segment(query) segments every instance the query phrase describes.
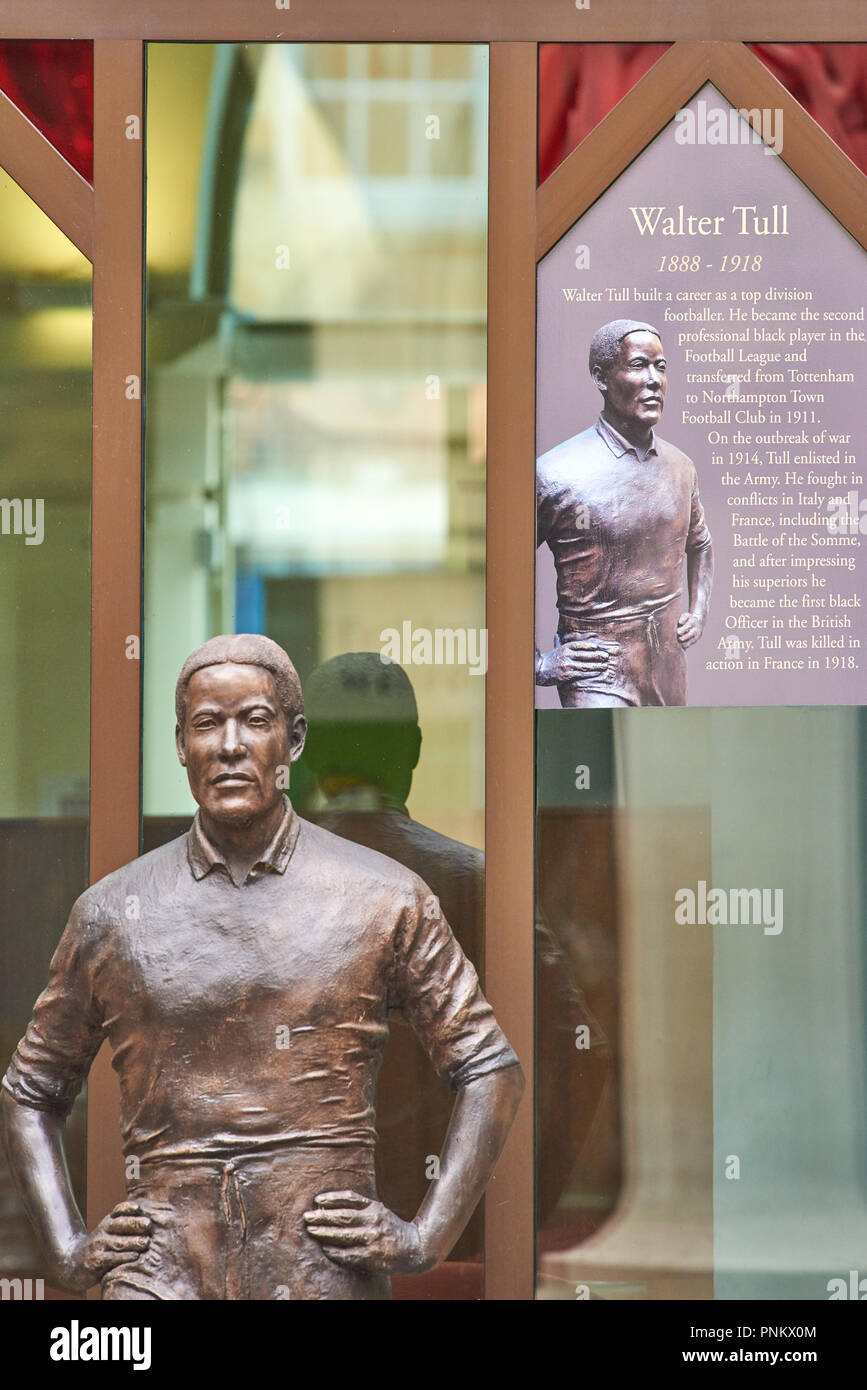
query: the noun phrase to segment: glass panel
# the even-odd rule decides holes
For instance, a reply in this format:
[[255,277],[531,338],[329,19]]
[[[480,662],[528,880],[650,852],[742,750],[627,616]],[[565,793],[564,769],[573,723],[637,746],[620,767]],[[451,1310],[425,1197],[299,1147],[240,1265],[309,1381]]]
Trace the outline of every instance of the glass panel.
[[330,78],[341,79],[347,76],[347,45],[339,43],[311,43],[304,47],[304,58],[306,73],[309,78]]
[[411,45],[403,44],[371,44],[368,48],[368,69],[370,77],[376,79],[386,78],[405,79],[411,76],[413,51]]
[[451,44],[434,44],[430,50],[431,74],[434,78],[466,80],[471,74],[472,49],[467,46]]
[[[9,178],[0,171],[0,451],[3,478],[0,505],[0,701],[4,714],[4,748],[0,771],[0,1076],[29,1020],[33,1004],[45,984],[50,960],[74,900],[87,886],[89,766],[91,351],[90,265]],[[39,1255],[4,1159],[0,1156],[0,1275],[39,1276]],[[84,1202],[85,1097],[81,1093],[67,1125],[67,1151],[78,1201]]]
[[[484,634],[487,50],[456,48],[447,63],[430,45],[148,46],[148,376],[143,779],[146,849],[186,831],[194,805],[173,748],[173,691],[180,664],[201,641],[219,632],[265,632],[286,647],[302,679],[310,728],[307,750],[291,776],[292,803],[303,816],[408,864],[433,887],[466,954],[481,965],[484,890]],[[378,1090],[379,1195],[403,1216],[413,1216],[430,1179],[452,1101],[409,1029],[395,1018]],[[447,1264],[430,1276],[393,1280],[397,1298],[473,1298],[481,1295],[482,1221],[479,1211]]]
[[[573,983],[583,991],[590,1029],[583,1040],[562,1005],[558,1016],[540,978],[538,997],[539,1073],[539,1296],[548,1299],[827,1300],[837,1279],[848,1285],[867,1236],[865,1085],[867,1078],[867,936],[862,906],[864,710],[815,708],[652,711],[538,711],[538,904],[567,958]],[[756,924],[739,906],[762,885],[762,922]],[[696,896],[692,922],[674,911],[686,888]],[[725,912],[710,896],[725,893]]]
[[540,1180],[537,1245],[539,1257],[538,1296],[547,1299],[705,1299],[713,1296],[713,941],[711,933],[675,922],[675,893],[684,884],[711,883],[710,714],[702,710],[573,710],[537,711],[537,887],[539,912],[563,961],[558,996],[537,971],[538,1082],[537,1167]]
[[713,885],[727,888],[765,885],[762,927],[721,925],[693,930],[712,933],[714,957],[714,1285],[716,1299],[828,1300],[841,1280],[851,1299],[851,1270],[863,1270],[867,1227],[867,938],[864,908],[864,831],[865,711],[857,708],[714,711],[708,775],[713,787]]
[[397,177],[407,174],[407,135],[408,113],[404,103],[373,100],[368,105],[368,135],[367,168],[372,178]]

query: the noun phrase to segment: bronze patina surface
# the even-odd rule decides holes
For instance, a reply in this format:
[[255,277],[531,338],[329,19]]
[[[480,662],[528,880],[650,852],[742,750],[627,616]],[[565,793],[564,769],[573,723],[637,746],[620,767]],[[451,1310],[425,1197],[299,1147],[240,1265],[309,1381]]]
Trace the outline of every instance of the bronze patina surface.
[[[686,649],[702,636],[714,574],[712,544],[700,498],[696,469],[687,455],[655,434],[667,390],[667,367],[658,333],[649,325],[619,319],[599,329],[590,347],[590,371],[605,403],[596,424],[551,449],[537,460],[537,544],[547,543],[554,558],[557,580],[558,633],[554,650],[536,657],[536,683],[557,685],[562,707],[677,705],[686,704]],[[682,606],[684,556],[687,562],[688,608]]]
[[[306,730],[300,685],[286,654],[267,638],[245,635],[213,638],[187,660],[177,686],[177,747],[199,809],[189,833],[108,875],[78,898],[52,963],[50,979],[3,1081],[2,1101],[10,1162],[56,1278],[75,1291],[102,1279],[104,1297],[115,1299],[382,1299],[390,1297],[389,1274],[429,1270],[447,1255],[484,1191],[523,1089],[521,1070],[432,891],[416,874],[382,855],[299,818],[284,793],[290,766],[302,752]],[[437,1071],[457,1093],[439,1169],[413,1221],[403,1220],[378,1200],[374,1175],[375,1095],[390,1009],[399,1010],[414,1028]],[[62,1146],[63,1119],[106,1036],[120,1077],[129,1198],[87,1234],[69,1189]]]

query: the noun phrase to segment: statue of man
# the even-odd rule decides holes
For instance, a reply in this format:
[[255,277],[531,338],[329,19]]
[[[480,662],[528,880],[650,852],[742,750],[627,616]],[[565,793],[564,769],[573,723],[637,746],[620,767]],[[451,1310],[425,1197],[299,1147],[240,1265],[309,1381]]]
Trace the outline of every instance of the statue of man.
[[[189,833],[106,876],[78,898],[52,963],[50,978],[3,1080],[2,1105],[10,1164],[56,1280],[79,1293],[101,1279],[104,1299],[388,1299],[391,1274],[428,1271],[448,1254],[482,1195],[511,1124],[523,1086],[522,1071],[430,889],[415,874],[384,856],[300,819],[284,793],[290,766],[301,754],[306,732],[300,683],[286,652],[264,636],[214,637],[186,659],[176,687],[177,750],[199,808]],[[377,1199],[374,1174],[375,1092],[390,1007],[403,1011],[456,1096],[439,1168],[413,1221],[403,1221]],[[88,1234],[70,1191],[62,1143],[63,1121],[104,1038],[109,1039],[120,1082],[128,1197]]]
[[[557,580],[558,631],[554,650],[536,654],[536,684],[557,685],[562,707],[682,705],[686,704],[686,649],[700,638],[707,615],[713,576],[712,543],[702,509],[695,466],[685,454],[655,434],[667,390],[666,363],[658,330],[645,323],[621,319],[602,326],[590,343],[590,374],[604,401],[596,424],[551,449],[537,460],[537,545],[547,541],[554,558]],[[687,570],[688,610],[682,604],[684,556]]]

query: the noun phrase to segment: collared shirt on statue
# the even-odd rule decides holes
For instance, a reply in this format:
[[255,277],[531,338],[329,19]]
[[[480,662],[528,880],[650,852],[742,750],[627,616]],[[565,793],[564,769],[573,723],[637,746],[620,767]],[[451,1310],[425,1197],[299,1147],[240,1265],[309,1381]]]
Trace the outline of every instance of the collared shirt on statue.
[[594,425],[544,454],[537,462],[537,544],[548,543],[554,557],[561,636],[568,635],[582,619],[632,619],[654,614],[681,601],[684,555],[706,549],[711,542],[700,499],[695,465],[683,452],[652,433],[650,447],[641,454],[601,416]]
[[380,854],[347,842],[299,818],[287,801],[282,824],[265,853],[242,884],[234,883],[223,855],[207,840],[197,814],[189,833],[105,877],[78,898],[53,960],[49,981],[2,1083],[18,1102],[65,1115],[104,1037],[109,1038],[120,1080],[124,1151],[146,1163],[189,1157],[222,1159],[305,1146],[373,1148],[375,1087],[391,1007],[401,1010],[417,1031],[436,1068],[455,1088],[517,1061],[432,893],[416,875]]

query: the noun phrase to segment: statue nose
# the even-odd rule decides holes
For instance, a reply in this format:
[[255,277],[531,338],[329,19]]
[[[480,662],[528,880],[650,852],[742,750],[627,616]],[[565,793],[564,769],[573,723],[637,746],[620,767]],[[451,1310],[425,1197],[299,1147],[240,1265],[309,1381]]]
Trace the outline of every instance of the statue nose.
[[242,751],[244,747],[240,727],[237,721],[233,720],[227,720],[224,727],[223,752],[233,754]]

